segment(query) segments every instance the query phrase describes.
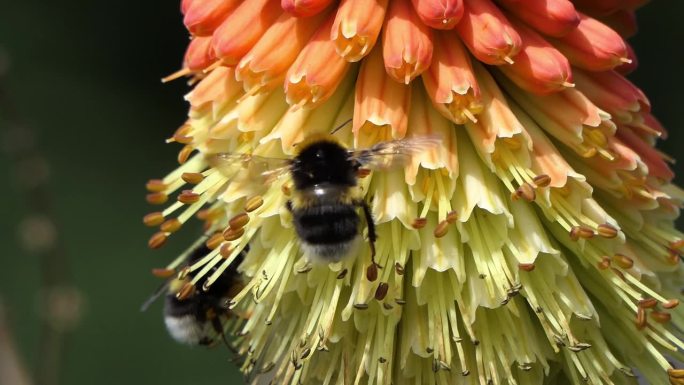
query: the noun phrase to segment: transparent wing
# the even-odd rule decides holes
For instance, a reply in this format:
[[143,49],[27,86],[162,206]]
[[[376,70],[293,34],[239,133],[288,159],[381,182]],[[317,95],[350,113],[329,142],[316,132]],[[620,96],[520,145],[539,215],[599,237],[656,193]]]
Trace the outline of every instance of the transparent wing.
[[412,156],[421,152],[426,151],[436,147],[441,143],[441,139],[437,136],[422,136],[417,137],[381,142],[368,149],[350,151],[350,158],[356,160],[362,167],[374,170],[382,170],[405,165]]
[[266,183],[270,183],[290,170],[291,161],[290,159],[266,157],[244,153],[216,153],[208,156],[208,160],[211,165],[226,175],[232,176],[241,171],[245,171],[244,175],[255,182]]

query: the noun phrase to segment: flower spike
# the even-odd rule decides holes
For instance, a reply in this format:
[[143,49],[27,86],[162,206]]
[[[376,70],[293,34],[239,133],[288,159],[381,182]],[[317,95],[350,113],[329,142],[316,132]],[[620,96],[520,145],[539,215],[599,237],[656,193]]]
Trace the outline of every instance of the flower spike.
[[157,207],[141,219],[150,230],[149,248],[174,247],[169,240],[198,218],[205,234],[174,260],[151,271],[155,277],[170,280],[167,303],[200,304],[197,312],[184,319],[212,341],[223,337],[238,357],[247,383],[392,385],[632,383],[637,372],[651,385],[684,384],[684,373],[672,363],[684,361],[684,314],[681,305],[683,233],[674,226],[684,200],[684,191],[673,184],[672,158],[654,147],[668,132],[653,116],[648,98],[622,75],[636,66],[636,56],[623,39],[636,31],[633,12],[647,0],[180,0],[191,38],[181,70],[164,80],[190,75],[189,114],[166,141],[178,147],[178,167],[165,177],[148,181],[146,200]]

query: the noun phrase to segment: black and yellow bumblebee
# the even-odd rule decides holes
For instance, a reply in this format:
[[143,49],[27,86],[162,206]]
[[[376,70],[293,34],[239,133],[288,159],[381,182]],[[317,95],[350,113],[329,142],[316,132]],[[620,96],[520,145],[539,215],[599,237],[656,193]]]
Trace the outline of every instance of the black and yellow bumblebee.
[[[386,170],[404,164],[411,154],[439,144],[435,137],[420,137],[380,142],[368,149],[349,150],[332,134],[314,135],[295,145],[296,153],[292,159],[276,159],[247,154],[222,153],[213,155],[212,162],[217,168],[228,167],[238,161],[246,163],[254,162],[259,163],[266,169],[262,174],[272,179],[289,172],[294,186],[291,199],[285,203],[293,218],[293,224],[303,250],[310,259],[326,262],[336,262],[350,255],[361,237],[359,210],[365,219],[371,254],[372,264],[379,267],[375,261],[375,244],[376,238],[375,225],[370,207],[364,198],[365,194],[358,185],[359,175],[369,171]],[[253,183],[262,183],[250,172],[255,179]]]
[[[228,347],[232,349],[226,338],[225,333],[229,320],[237,316],[229,309],[228,304],[233,295],[243,288],[244,284],[242,278],[237,269],[248,249],[248,245],[236,259],[207,290],[202,289],[204,282],[218,267],[214,267],[193,286],[189,283],[196,273],[192,272],[181,278],[175,276],[163,284],[141,307],[141,311],[145,311],[157,298],[164,294],[164,308],[163,313],[165,325],[170,336],[178,342],[189,345],[212,346],[222,340]],[[185,264],[188,267],[211,251],[203,242],[191,251]]]

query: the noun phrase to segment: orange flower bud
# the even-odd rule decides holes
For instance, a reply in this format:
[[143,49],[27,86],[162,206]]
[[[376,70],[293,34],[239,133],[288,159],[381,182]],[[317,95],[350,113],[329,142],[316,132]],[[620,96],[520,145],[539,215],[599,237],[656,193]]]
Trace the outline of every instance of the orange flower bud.
[[187,48],[184,59],[185,67],[193,71],[200,71],[206,68],[217,60],[211,43],[212,39],[211,37],[202,36],[193,38]]
[[424,24],[436,29],[452,29],[460,20],[463,15],[464,9],[463,4],[463,0],[411,0],[416,12]]
[[513,62],[513,57],[520,51],[521,40],[518,34],[498,8],[489,0],[464,0],[465,11],[463,17],[456,27],[463,42],[477,59],[487,64],[498,65]]
[[333,0],[281,0],[281,7],[287,12],[297,17],[307,17],[312,16],[317,14],[327,7]]
[[671,181],[675,175],[663,158],[661,153],[655,148],[645,141],[631,130],[625,127],[621,127],[616,133],[616,136],[630,148],[639,155],[640,159],[648,166],[648,174],[666,181]]
[[614,70],[623,75],[627,75],[634,71],[638,66],[638,59],[635,52],[629,43],[625,42],[627,48],[628,58],[631,62],[625,62],[614,68]]
[[626,39],[635,35],[638,31],[638,27],[635,12],[627,10],[618,10],[618,11],[600,18],[602,22],[614,30],[624,38]]
[[522,39],[522,48],[516,57],[515,62],[509,66],[501,66],[500,70],[522,89],[538,94],[546,94],[562,90],[568,87],[572,87],[572,72],[568,60],[542,37],[534,31],[520,23],[515,23],[515,27]]
[[498,3],[521,20],[531,27],[544,34],[549,36],[560,37],[568,33],[578,25],[580,19],[571,1],[567,0],[499,0]]
[[569,59],[572,64],[578,67],[592,71],[602,71],[611,69],[625,62],[629,62],[626,45],[623,39],[614,31],[604,24],[597,20],[580,13],[580,22],[576,29],[572,31],[567,35],[561,38],[553,40],[554,45]]
[[422,73],[429,65],[432,58],[433,48],[431,40],[431,30],[422,23],[411,6],[408,0],[393,0],[388,10],[387,20],[383,33],[383,55],[386,72],[397,81],[407,84],[414,78]]
[[434,50],[432,62],[429,68],[422,76],[426,91],[432,101],[435,108],[445,117],[458,124],[464,124],[467,120],[476,121],[475,115],[481,112],[482,106],[479,87],[472,68],[469,55],[459,38],[452,32],[440,32],[435,33],[433,38]]
[[396,139],[403,138],[406,134],[411,92],[409,87],[395,81],[389,77],[384,68],[380,48],[376,47],[362,63],[357,80],[355,90],[355,101],[353,121],[353,133],[358,141],[360,129],[366,128],[387,126],[391,129],[392,137]]
[[580,9],[584,11],[593,15],[606,15],[614,12],[620,9],[625,7],[626,0],[574,0],[575,5]]
[[278,19],[263,35],[248,54],[243,57],[236,69],[236,79],[243,82],[245,90],[251,93],[269,89],[282,81],[287,70],[324,20],[326,15],[321,14],[308,18],[296,18],[284,12]]
[[186,8],[183,22],[191,34],[198,36],[210,36],[217,27],[221,24],[231,11],[240,4],[240,0],[194,0],[185,2],[182,6]]
[[320,28],[299,54],[295,62],[288,70],[285,81],[285,89],[287,102],[292,105],[306,105],[310,107],[327,100],[335,90],[344,76],[349,66],[348,62],[336,53],[335,43],[329,39],[329,32],[335,16],[331,15],[326,22]]
[[283,12],[278,0],[251,0],[244,2],[228,16],[225,20],[216,30],[213,35],[213,44],[216,55],[227,65],[232,66],[236,65],[245,54],[250,51],[254,45],[265,32],[275,21],[280,15]]
[[193,1],[197,1],[195,0],[181,0],[181,11],[183,15],[185,15],[189,7],[193,2]]
[[383,24],[388,0],[343,0],[338,8],[331,32],[331,38],[335,43],[339,55],[351,62],[355,62],[360,60],[369,53],[375,44]]
[[590,100],[600,108],[611,114],[613,122],[631,123],[634,118],[634,114],[640,111],[650,111],[650,104],[647,98],[640,89],[633,84],[627,79],[614,71],[595,72],[576,70],[576,81],[578,90],[582,91]]

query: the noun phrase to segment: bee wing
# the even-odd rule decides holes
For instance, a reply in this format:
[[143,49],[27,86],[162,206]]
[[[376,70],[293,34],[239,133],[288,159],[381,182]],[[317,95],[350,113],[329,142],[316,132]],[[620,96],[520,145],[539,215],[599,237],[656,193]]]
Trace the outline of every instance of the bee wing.
[[165,293],[166,293],[170,284],[171,280],[167,280],[167,281],[160,285],[150,297],[141,305],[140,310],[142,312],[146,311],[157,299]]
[[437,146],[441,143],[441,139],[437,136],[423,136],[382,142],[380,142],[368,149],[350,151],[350,158],[358,161],[361,166],[373,170],[382,170],[400,166],[406,164],[412,156],[421,152],[429,150]]
[[[259,182],[269,184],[290,170],[291,163],[290,159],[267,157],[245,153],[218,153],[209,156],[209,163],[223,173],[232,176],[242,170],[248,171],[244,175],[257,184]],[[255,180],[261,178],[262,180]]]

